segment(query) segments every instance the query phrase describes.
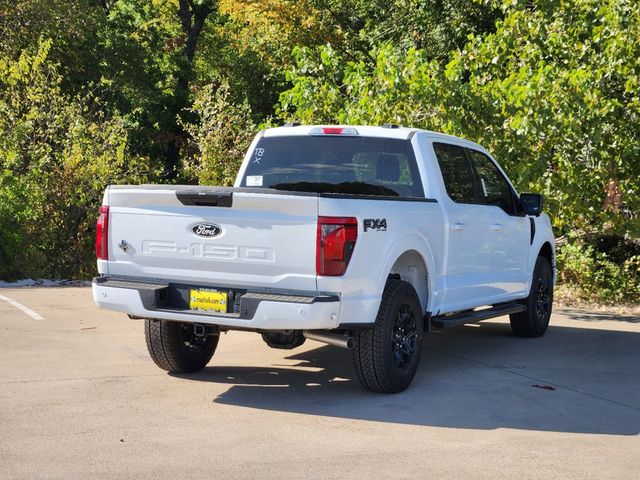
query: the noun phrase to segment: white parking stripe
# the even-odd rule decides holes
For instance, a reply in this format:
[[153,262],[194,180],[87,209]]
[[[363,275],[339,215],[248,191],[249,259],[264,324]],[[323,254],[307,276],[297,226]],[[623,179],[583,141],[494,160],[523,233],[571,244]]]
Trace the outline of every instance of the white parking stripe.
[[35,320],[44,320],[44,317],[18,302],[6,296],[0,295],[0,299],[8,303],[16,308],[20,310]]

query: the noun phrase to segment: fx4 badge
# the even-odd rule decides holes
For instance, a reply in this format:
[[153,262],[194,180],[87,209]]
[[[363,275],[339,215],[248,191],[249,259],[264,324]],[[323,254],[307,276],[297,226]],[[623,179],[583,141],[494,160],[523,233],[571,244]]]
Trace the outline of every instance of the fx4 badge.
[[387,231],[387,224],[386,217],[382,219],[364,219],[363,223],[364,229],[364,233],[370,230],[381,231]]

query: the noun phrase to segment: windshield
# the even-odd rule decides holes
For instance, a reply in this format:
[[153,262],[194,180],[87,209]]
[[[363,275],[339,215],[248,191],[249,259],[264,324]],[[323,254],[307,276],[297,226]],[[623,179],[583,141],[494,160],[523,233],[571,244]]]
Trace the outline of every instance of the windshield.
[[264,137],[256,145],[240,186],[270,188],[279,190],[405,197],[424,197],[424,193],[410,142],[406,140],[366,137],[316,136]]

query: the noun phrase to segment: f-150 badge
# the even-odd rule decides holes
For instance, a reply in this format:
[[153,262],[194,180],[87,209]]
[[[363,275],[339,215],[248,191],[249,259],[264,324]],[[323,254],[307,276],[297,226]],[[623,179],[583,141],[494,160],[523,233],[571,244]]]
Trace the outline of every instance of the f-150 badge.
[[382,219],[364,219],[363,225],[364,227],[364,233],[370,230],[381,231],[387,231],[387,224],[386,217]]

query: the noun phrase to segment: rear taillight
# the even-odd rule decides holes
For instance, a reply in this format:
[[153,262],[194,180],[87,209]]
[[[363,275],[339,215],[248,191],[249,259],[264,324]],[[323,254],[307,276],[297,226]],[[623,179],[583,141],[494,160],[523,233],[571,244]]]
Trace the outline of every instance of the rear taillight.
[[323,276],[342,276],[346,271],[356,243],[357,237],[357,219],[353,217],[318,217],[317,234],[316,267],[317,274]]
[[101,206],[99,210],[99,216],[96,225],[96,233],[95,250],[97,259],[102,260],[108,260],[108,237],[109,215],[109,206]]

